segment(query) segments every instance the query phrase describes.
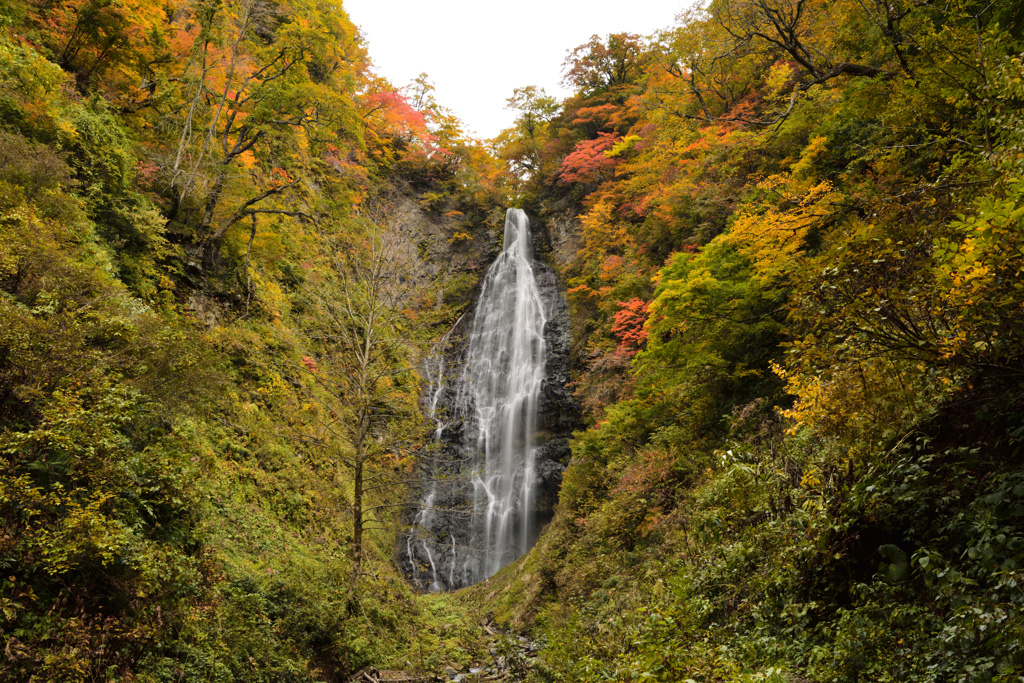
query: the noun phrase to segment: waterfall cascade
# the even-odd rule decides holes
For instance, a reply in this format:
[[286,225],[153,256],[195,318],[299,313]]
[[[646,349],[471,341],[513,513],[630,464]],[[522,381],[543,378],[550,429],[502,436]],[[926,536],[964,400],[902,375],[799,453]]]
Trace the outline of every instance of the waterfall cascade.
[[[538,533],[535,511],[538,485],[545,479],[537,470],[538,410],[546,377],[547,344],[544,331],[553,305],[546,303],[537,283],[529,219],[521,209],[507,210],[502,250],[486,273],[468,330],[455,363],[446,360],[450,341],[447,334],[428,361],[426,371],[431,384],[424,405],[436,425],[434,453],[420,465],[424,483],[411,530],[400,549],[412,580],[425,590],[452,589],[480,581],[529,550]],[[561,465],[546,463],[548,475],[554,467],[560,477]]]

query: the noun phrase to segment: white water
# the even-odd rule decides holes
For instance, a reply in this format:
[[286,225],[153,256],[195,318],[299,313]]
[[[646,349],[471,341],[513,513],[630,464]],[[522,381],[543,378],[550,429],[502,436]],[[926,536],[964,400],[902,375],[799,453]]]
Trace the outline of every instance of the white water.
[[[452,589],[483,580],[527,551],[535,540],[535,451],[534,442],[540,393],[545,374],[546,354],[543,333],[546,321],[545,309],[535,280],[529,220],[523,210],[507,210],[502,251],[484,277],[465,348],[464,362],[460,373],[447,379],[444,356],[447,334],[425,366],[430,385],[424,406],[436,425],[435,439],[440,450],[445,429],[462,430],[458,473],[439,467],[436,456],[426,474],[430,477],[405,548],[415,583],[428,590]],[[438,565],[448,568],[446,586],[439,584]],[[446,413],[440,407],[447,388],[447,398]],[[418,566],[431,572],[421,578]]]
[[466,415],[475,432],[475,460],[471,469],[473,489],[470,548],[464,563],[465,573],[476,581],[490,576],[530,548],[535,530],[531,528],[533,505],[534,436],[541,385],[545,375],[544,308],[534,276],[529,220],[523,210],[507,210],[502,252],[486,273],[470,333],[464,370],[456,403],[458,412]]
[[[437,575],[437,566],[430,548],[433,538],[431,531],[439,476],[436,460],[432,462],[432,470],[429,477],[430,487],[413,521],[411,533],[407,539],[407,555],[414,574],[413,579],[417,584],[422,585],[418,574],[417,563],[413,550],[413,538],[416,534],[430,565],[431,581],[426,586],[427,590],[434,592],[441,590]],[[447,425],[438,413],[438,404],[446,384],[445,350],[451,330],[442,338],[425,364],[425,370],[430,388],[426,404],[427,416],[435,422],[435,441],[440,441],[443,430]],[[461,316],[452,328],[453,331],[462,320]],[[455,557],[453,536],[453,558]]]

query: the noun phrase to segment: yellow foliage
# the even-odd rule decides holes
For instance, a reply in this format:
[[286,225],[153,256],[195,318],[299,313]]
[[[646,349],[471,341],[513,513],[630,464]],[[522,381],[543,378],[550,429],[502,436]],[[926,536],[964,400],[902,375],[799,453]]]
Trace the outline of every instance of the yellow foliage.
[[818,487],[821,483],[821,471],[816,467],[810,467],[805,473],[799,485],[813,488]]
[[106,507],[115,496],[108,492],[96,492],[86,506],[59,488],[49,495],[49,504],[60,508],[64,512],[57,529],[42,529],[38,541],[43,559],[43,566],[49,575],[61,575],[76,568],[80,557],[94,554],[99,556],[104,567],[114,562],[118,554],[130,541],[130,534],[122,522],[105,514],[101,508]]
[[759,275],[771,279],[787,273],[796,264],[796,256],[802,247],[809,232],[833,215],[833,208],[842,197],[827,180],[808,188],[788,174],[770,176],[757,186],[769,192],[778,202],[742,212],[738,217],[724,240],[734,245],[752,260]]
[[238,155],[239,162],[242,167],[246,169],[252,169],[258,164],[255,156],[251,150],[247,150]]
[[61,90],[68,78],[62,69],[45,58],[26,41],[18,41],[7,35],[0,35],[0,93],[18,104],[29,115],[29,119],[37,123],[43,120],[54,122],[57,128],[66,135],[74,132],[74,126],[60,116]]
[[958,234],[954,237],[937,239],[935,243],[937,289],[945,310],[956,311],[957,315],[949,317],[942,341],[943,360],[960,356],[977,358],[978,354],[993,355],[1006,346],[1009,330],[1004,321],[1019,319],[1024,308],[1021,302],[1024,244],[1021,227],[1024,223],[1024,186],[1013,181],[1010,199],[988,197],[980,202],[977,216],[962,216],[952,224]]
[[[886,437],[904,433],[927,407],[934,404],[959,385],[955,377],[939,375],[928,371],[923,364],[899,364],[882,357],[859,363],[834,366],[827,376],[786,369],[772,361],[771,366],[774,373],[786,382],[788,393],[796,397],[792,408],[778,411],[792,421],[786,432],[793,435],[805,427],[822,436],[839,438],[848,443],[874,444]],[[856,448],[850,450],[850,456],[867,455]]]
[[765,77],[764,88],[764,100],[771,102],[778,102],[789,99],[790,95],[791,83],[793,77],[794,67],[792,63],[785,61],[780,61],[772,65]]
[[641,137],[638,135],[629,135],[615,143],[611,149],[607,150],[603,153],[606,158],[613,158],[621,156],[622,154],[632,148],[635,143],[640,141]]
[[569,282],[570,286],[566,293],[570,298],[581,297],[600,297],[600,293],[592,288],[587,284],[583,282],[582,283],[580,278],[574,278]]
[[601,257],[610,253],[621,252],[631,244],[631,239],[627,231],[627,226],[614,216],[614,205],[609,199],[601,199],[590,210],[580,218],[583,230],[584,238],[583,254],[593,257]]
[[796,178],[802,178],[806,176],[813,163],[823,152],[827,151],[827,138],[824,136],[815,136],[809,143],[802,152],[801,157],[791,168],[792,175]]

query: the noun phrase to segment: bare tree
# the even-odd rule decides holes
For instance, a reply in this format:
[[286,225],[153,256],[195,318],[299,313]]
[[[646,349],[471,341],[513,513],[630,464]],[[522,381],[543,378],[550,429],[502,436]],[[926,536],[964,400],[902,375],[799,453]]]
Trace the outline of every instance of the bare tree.
[[[420,345],[414,334],[418,327],[409,305],[415,293],[399,253],[397,238],[380,230],[370,220],[358,219],[355,226],[320,236],[324,246],[324,267],[307,282],[301,298],[306,308],[305,332],[313,354],[303,358],[303,369],[313,379],[309,395],[318,406],[314,422],[316,443],[333,450],[337,459],[350,473],[353,481],[352,516],[352,588],[359,576],[364,559],[364,531],[377,510],[400,506],[401,482],[413,447],[425,440],[424,423],[418,402],[420,387],[415,367]],[[377,504],[368,505],[371,495]],[[391,491],[390,499],[381,493]]]

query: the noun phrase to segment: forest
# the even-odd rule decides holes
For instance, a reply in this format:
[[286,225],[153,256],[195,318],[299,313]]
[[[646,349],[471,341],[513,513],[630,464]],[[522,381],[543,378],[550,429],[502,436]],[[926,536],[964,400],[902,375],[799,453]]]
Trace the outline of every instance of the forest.
[[[407,86],[382,79],[342,3],[301,0],[5,0],[0,18],[0,679],[13,682],[346,681],[372,667],[435,681],[501,658],[496,680],[713,682],[1024,681],[1024,4],[1009,0],[713,0],[681,9],[675,24],[651,36],[611,33],[569,50],[563,68],[566,99],[526,84],[508,96],[516,123],[492,140],[473,139],[423,75]],[[430,452],[431,427],[420,405],[430,348],[470,309],[485,265],[497,255],[506,206],[524,208],[544,234],[539,254],[555,269],[570,307],[572,390],[580,412],[553,517],[531,551],[483,583],[452,593],[422,593],[394,560],[419,462]],[[521,634],[537,645],[527,662],[514,646]]]

